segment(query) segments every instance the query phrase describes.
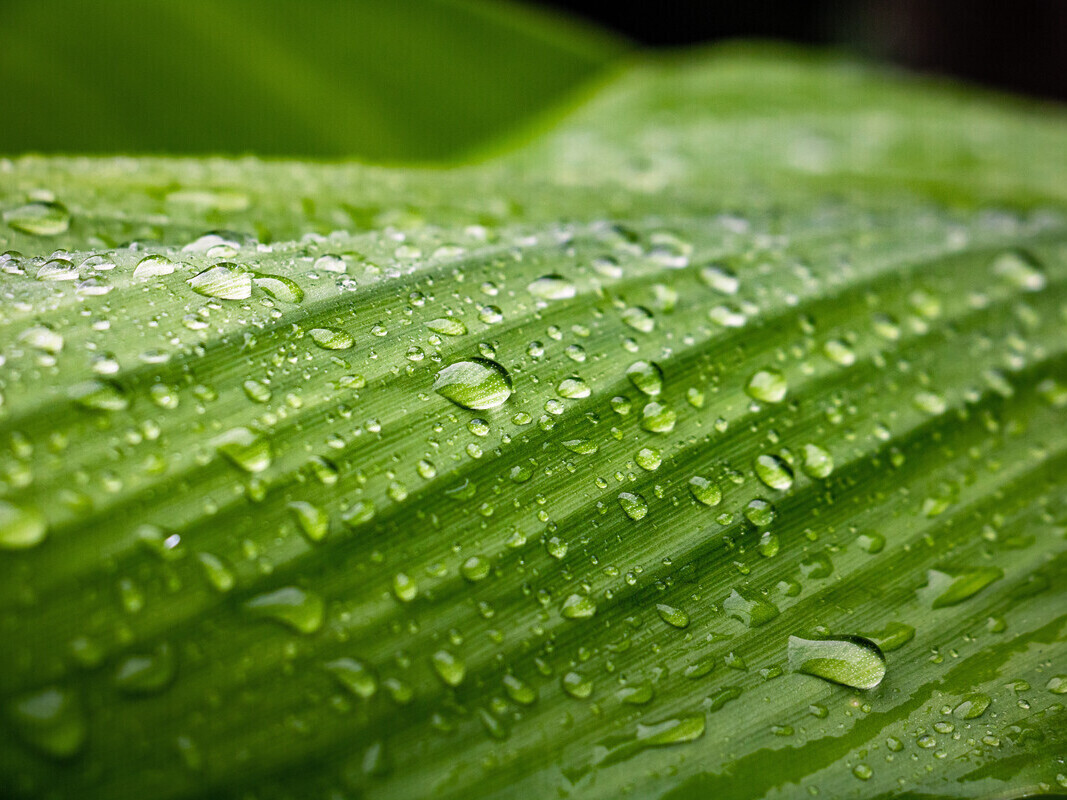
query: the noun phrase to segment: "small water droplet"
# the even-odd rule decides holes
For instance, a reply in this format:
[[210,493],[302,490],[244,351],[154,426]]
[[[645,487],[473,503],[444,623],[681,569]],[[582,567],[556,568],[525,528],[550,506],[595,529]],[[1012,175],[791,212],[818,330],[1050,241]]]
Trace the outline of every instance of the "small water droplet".
[[973,596],[1003,576],[1003,571],[997,567],[981,567],[969,569],[932,569],[927,571],[927,585],[917,593],[921,598],[927,601],[931,608],[936,609],[955,605]]
[[855,636],[818,640],[810,640],[790,635],[788,642],[788,659],[791,670],[811,675],[846,686],[859,689],[873,689],[881,683],[886,671],[886,660],[880,649],[874,642],[859,636]]
[[967,696],[952,710],[955,717],[962,719],[973,719],[981,717],[985,712],[991,703],[991,699],[988,695],[980,693],[976,693]]
[[562,676],[561,681],[561,685],[565,693],[575,699],[585,699],[591,696],[593,689],[593,682],[580,673],[573,671],[569,671]]
[[583,379],[577,376],[571,376],[561,381],[557,387],[557,393],[562,397],[569,399],[579,399],[589,397],[591,393],[590,388]]
[[172,274],[175,270],[175,265],[173,261],[161,255],[149,255],[139,261],[135,267],[133,273],[133,278],[138,279],[145,279]]
[[919,410],[931,415],[939,415],[945,412],[948,406],[947,402],[943,396],[937,393],[930,391],[919,391],[913,397],[913,405]]
[[641,426],[643,430],[654,433],[668,433],[674,430],[677,417],[676,413],[670,408],[655,401],[652,401],[644,406],[642,410]]
[[718,265],[707,265],[700,269],[700,279],[711,288],[723,294],[732,295],[736,294],[740,287],[740,280],[734,271],[726,267]]
[[482,410],[495,408],[503,404],[511,395],[512,383],[510,376],[503,366],[492,360],[476,357],[469,360],[456,362],[438,372],[433,385],[433,390],[443,397],[464,408],[475,410]]
[[262,273],[252,273],[252,282],[258,288],[274,299],[289,303],[298,304],[304,300],[304,291],[296,282],[284,276]]
[[803,445],[803,459],[802,470],[810,477],[814,479],[825,479],[831,474],[834,468],[833,456],[825,449],[813,443]]
[[757,594],[744,590],[734,589],[724,602],[723,607],[727,614],[737,619],[750,627],[758,627],[776,618],[780,613],[779,609],[774,604]]
[[690,620],[688,613],[681,609],[665,604],[661,603],[656,606],[657,612],[662,620],[673,627],[681,629],[688,627]]
[[114,678],[115,687],[124,693],[136,695],[150,694],[162,691],[173,681],[177,670],[177,657],[170,643],[161,643],[151,653],[130,655],[118,665]]
[[651,333],[655,327],[655,320],[651,311],[642,306],[634,306],[626,309],[622,312],[621,316],[624,322],[630,327],[642,333]]
[[288,505],[302,533],[312,542],[322,541],[328,533],[329,525],[329,514],[319,507],[307,501],[292,501]]
[[1030,254],[1019,250],[1012,250],[999,255],[993,260],[992,267],[993,273],[1010,285],[1023,291],[1034,292],[1043,290],[1047,284],[1047,280],[1037,259]]

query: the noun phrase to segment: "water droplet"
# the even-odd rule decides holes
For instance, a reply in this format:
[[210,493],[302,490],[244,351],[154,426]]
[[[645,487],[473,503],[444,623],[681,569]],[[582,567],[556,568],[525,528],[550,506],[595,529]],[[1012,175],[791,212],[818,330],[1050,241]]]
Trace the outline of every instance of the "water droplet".
[[561,614],[564,618],[574,620],[590,618],[596,614],[597,607],[594,601],[586,595],[570,594],[564,602],[561,608]]
[[255,286],[263,291],[272,298],[284,302],[298,304],[304,300],[304,291],[296,282],[284,276],[262,273],[252,273],[252,281]]
[[62,335],[50,327],[43,325],[37,325],[26,329],[17,336],[19,342],[48,354],[55,355],[62,351],[64,344],[64,339]]
[[66,259],[58,258],[53,258],[48,261],[39,268],[36,274],[36,279],[44,281],[70,281],[78,279],[79,272],[72,262]]
[[750,627],[757,627],[769,622],[778,616],[780,611],[774,604],[757,594],[744,590],[734,589],[724,602],[723,607],[728,615],[737,619]]
[[577,376],[571,376],[561,381],[557,387],[557,393],[562,397],[569,399],[579,399],[591,396],[591,390],[584,380]]
[[708,311],[708,315],[709,319],[719,325],[726,328],[739,328],[744,326],[747,322],[747,318],[744,312],[732,305],[721,304],[713,307]]
[[209,297],[226,300],[242,300],[250,297],[252,289],[252,273],[244,270],[236,264],[224,262],[214,265],[192,277],[187,282],[196,293]]
[[879,553],[884,549],[886,542],[885,537],[879,533],[875,532],[867,532],[857,536],[856,541],[860,548],[873,555]]
[[467,580],[473,583],[483,580],[489,575],[491,568],[491,564],[489,560],[481,556],[474,555],[468,558],[462,565],[460,569],[461,575]]
[[634,736],[610,741],[610,747],[602,752],[596,760],[599,766],[606,766],[627,760],[649,748],[664,747],[695,741],[703,736],[706,728],[706,720],[703,713],[680,716],[655,723],[638,723]]
[[264,471],[271,465],[273,456],[269,440],[261,434],[245,427],[236,427],[214,437],[210,443],[218,452],[237,467],[249,473],[258,473]]
[[342,687],[355,696],[365,700],[370,698],[376,693],[378,686],[377,678],[373,670],[361,661],[347,657],[343,657],[324,663],[324,667]]
[[842,366],[850,366],[854,364],[856,360],[856,354],[847,343],[839,339],[834,339],[826,342],[823,349],[824,354],[832,361]]
[[639,494],[628,492],[623,492],[618,495],[618,500],[623,510],[630,519],[638,521],[644,518],[648,512],[648,505],[644,498]]
[[630,327],[642,333],[651,333],[655,327],[655,320],[651,311],[644,307],[640,306],[634,306],[624,310],[621,315],[623,321]]
[[662,462],[661,452],[653,448],[642,448],[635,456],[635,461],[639,467],[648,471],[654,471],[659,468]]
[[627,369],[626,374],[631,383],[641,392],[651,397],[657,396],[662,392],[664,375],[659,365],[654,362],[636,361]]
[[652,701],[654,694],[654,690],[650,681],[640,681],[642,682],[628,684],[619,689],[614,693],[620,702],[626,705],[644,705]]
[[319,507],[307,501],[292,501],[288,505],[302,533],[312,542],[322,541],[328,533],[329,525],[329,514]]
[[475,410],[482,410],[495,408],[503,404],[511,395],[512,383],[510,376],[503,366],[492,360],[476,357],[470,360],[455,362],[437,373],[433,386],[434,391],[443,397],[464,408]]
[[854,766],[852,770],[853,775],[860,780],[867,781],[873,776],[873,770],[868,764],[860,763]]
[[68,758],[77,754],[83,747],[87,733],[87,726],[80,702],[72,691],[52,686],[16,698],[10,705],[10,714],[13,724],[23,740],[43,753],[54,758]]
[[745,516],[750,522],[758,527],[766,527],[773,523],[776,517],[776,511],[773,504],[762,498],[755,498],[746,505],[744,509]]
[[932,569],[927,571],[927,585],[918,591],[918,595],[927,602],[931,608],[936,609],[955,605],[975,595],[983,589],[1003,576],[1003,571],[996,567],[981,567],[970,569]]
[[729,268],[717,265],[707,265],[700,269],[700,279],[711,288],[723,294],[732,295],[736,294],[740,286],[740,282],[735,272]]
[[399,572],[394,575],[393,582],[393,590],[394,594],[399,601],[406,603],[413,601],[418,596],[418,585],[414,578],[403,572]]
[[580,673],[573,671],[569,671],[562,676],[561,681],[561,685],[565,693],[576,699],[585,699],[591,696],[593,689],[593,682]]
[[991,699],[987,694],[976,693],[967,696],[952,710],[955,717],[962,719],[974,719],[982,716],[985,712],[991,703]]
[[753,399],[761,402],[774,403],[782,402],[787,392],[787,383],[783,373],[774,369],[765,369],[757,372],[749,379],[745,391]]
[[61,234],[68,230],[71,222],[71,215],[68,209],[62,204],[58,202],[35,201],[5,212],[3,216],[5,223],[14,230],[31,235],[42,236],[53,236]]
[[564,440],[561,444],[569,451],[577,454],[586,455],[596,454],[599,450],[599,447],[595,441],[586,439],[572,439],[570,440]]
[[0,549],[17,550],[27,549],[37,546],[47,537],[47,524],[43,514],[34,507],[15,504],[5,500],[0,500]]
[[108,381],[91,380],[74,386],[69,391],[69,395],[78,405],[89,410],[113,412],[127,410],[130,402],[125,390],[118,385]]
[[135,695],[156,693],[166,688],[174,679],[177,669],[177,657],[170,643],[161,643],[151,653],[130,655],[120,663],[114,677],[115,686],[122,692]]
[[873,642],[860,636],[852,636],[820,640],[810,640],[790,635],[788,642],[788,662],[791,670],[811,675],[846,686],[859,689],[873,689],[879,685],[886,673],[886,661],[881,649]]
[[743,692],[743,688],[736,686],[725,686],[715,690],[709,694],[704,702],[705,707],[710,711],[715,712],[722,709],[727,703],[740,697]]
[[175,264],[169,259],[160,255],[149,255],[139,261],[133,272],[133,278],[138,279],[147,279],[172,274],[175,270]]
[[694,499],[703,504],[710,507],[718,505],[722,499],[722,492],[720,488],[717,484],[710,480],[701,476],[693,476],[688,483],[690,492]]
[[197,557],[208,581],[217,592],[224,593],[230,591],[236,583],[236,579],[233,573],[222,559],[208,552],[199,552]]
[[244,607],[256,616],[274,620],[300,633],[309,634],[316,632],[321,628],[325,614],[325,603],[319,594],[293,586],[288,586],[276,590],[258,595],[245,602]]
[[813,443],[803,445],[803,459],[802,470],[810,477],[814,479],[825,479],[831,474],[834,468],[833,456],[825,449]]
[[576,288],[574,284],[559,274],[551,274],[540,277],[528,285],[528,291],[537,298],[544,300],[560,300],[573,298],[576,294]]
[[756,458],[754,468],[757,476],[769,488],[785,491],[791,488],[793,484],[793,470],[783,459],[776,455],[764,454]]
[[521,705],[531,705],[537,700],[537,693],[535,689],[519,678],[511,674],[506,674],[502,680],[506,692],[508,696],[512,701]]
[[873,641],[880,647],[883,652],[889,652],[898,649],[913,639],[915,635],[915,630],[912,626],[893,621],[888,623],[882,630],[876,632],[864,633],[864,637]]
[[242,385],[245,395],[252,401],[258,403],[268,403],[272,397],[272,392],[268,385],[256,380],[250,379],[245,381]]
[[913,398],[913,405],[919,410],[931,415],[939,415],[943,413],[947,410],[947,402],[943,396],[937,393],[930,391],[918,391]]
[[443,317],[428,321],[424,323],[427,328],[432,331],[439,334],[449,336],[459,336],[467,334],[468,330],[465,324],[459,319],[455,317]]
[[431,660],[433,667],[438,676],[447,686],[456,687],[462,683],[466,674],[466,667],[464,662],[457,656],[444,648],[433,653]]
[[307,331],[307,333],[315,344],[323,349],[330,350],[344,350],[349,349],[354,346],[354,338],[347,332],[343,330],[335,328],[314,328]]
[[347,271],[347,264],[344,258],[338,255],[328,253],[317,258],[313,265],[314,269],[341,275]]
[[656,606],[657,612],[662,620],[673,627],[682,629],[688,627],[690,620],[689,616],[684,610],[662,603]]
[[1031,254],[1018,250],[1014,250],[1000,254],[993,260],[992,267],[993,273],[1013,287],[1024,291],[1033,292],[1040,291],[1045,288],[1047,281],[1038,261]]
[[676,414],[671,408],[654,401],[645,405],[642,410],[641,427],[648,432],[657,433],[668,433],[674,430],[676,419]]

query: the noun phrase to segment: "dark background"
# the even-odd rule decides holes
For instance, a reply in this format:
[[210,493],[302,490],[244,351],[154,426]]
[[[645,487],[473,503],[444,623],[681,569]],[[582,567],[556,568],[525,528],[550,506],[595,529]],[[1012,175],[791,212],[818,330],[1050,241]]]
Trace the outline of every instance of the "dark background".
[[811,44],[835,46],[920,71],[945,75],[1003,90],[1063,101],[1067,100],[1067,0],[1003,0],[999,3],[974,0],[667,0],[605,3],[594,3],[583,0],[546,0],[543,5],[563,9],[612,29],[637,42],[654,46],[689,45],[739,37],[769,38]]

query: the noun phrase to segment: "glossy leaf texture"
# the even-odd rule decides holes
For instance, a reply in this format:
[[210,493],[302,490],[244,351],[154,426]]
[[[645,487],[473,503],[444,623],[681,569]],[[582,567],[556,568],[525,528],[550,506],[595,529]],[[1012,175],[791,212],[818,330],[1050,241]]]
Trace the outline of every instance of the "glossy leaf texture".
[[1023,796],[1064,790],[1067,545],[1067,121],[1062,114],[894,78],[838,60],[741,48],[633,65],[555,129],[514,153],[442,172],[228,159],[28,158],[1,162],[0,376],[0,686],[5,712],[0,767],[7,795],[100,797],[720,797]]

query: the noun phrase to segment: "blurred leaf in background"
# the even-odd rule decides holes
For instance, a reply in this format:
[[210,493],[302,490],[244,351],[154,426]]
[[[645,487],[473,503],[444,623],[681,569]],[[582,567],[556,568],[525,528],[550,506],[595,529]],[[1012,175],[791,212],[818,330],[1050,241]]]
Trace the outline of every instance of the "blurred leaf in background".
[[381,162],[449,160],[470,152],[556,103],[625,49],[607,34],[513,3],[458,0],[317,0],[309,4],[281,0],[111,0],[89,3],[78,0],[5,0],[0,5],[0,103],[8,117],[0,128],[0,153],[248,154],[310,158],[353,158]]

